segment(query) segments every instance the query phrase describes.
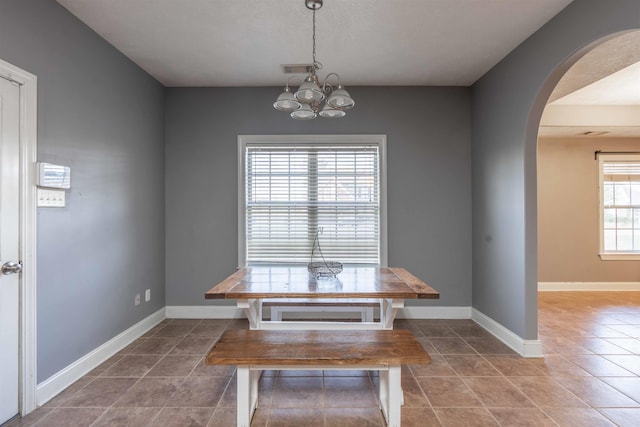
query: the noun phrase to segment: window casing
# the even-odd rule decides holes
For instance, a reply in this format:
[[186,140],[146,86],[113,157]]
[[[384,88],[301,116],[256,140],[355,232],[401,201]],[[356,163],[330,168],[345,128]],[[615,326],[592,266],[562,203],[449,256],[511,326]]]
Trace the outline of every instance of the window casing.
[[599,154],[600,210],[600,257],[604,260],[611,260],[640,259],[640,155],[630,154]]
[[239,266],[284,264],[288,265],[305,264],[310,261],[312,246],[317,233],[322,253],[327,261],[339,261],[349,265],[386,265],[386,137],[382,135],[293,135],[276,136],[241,135],[238,139],[239,234],[238,249]]

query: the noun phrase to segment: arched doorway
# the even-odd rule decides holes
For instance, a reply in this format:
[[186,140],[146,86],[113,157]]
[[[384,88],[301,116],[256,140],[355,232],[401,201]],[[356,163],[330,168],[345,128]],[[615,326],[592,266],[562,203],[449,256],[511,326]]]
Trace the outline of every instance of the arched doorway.
[[627,32],[640,29],[640,11],[636,0],[621,0],[613,7],[609,2],[595,1],[573,2],[472,86],[472,100],[473,288],[473,303],[474,313],[478,312],[503,326],[502,334],[522,355],[535,357],[541,354],[537,328],[537,160],[537,139],[540,120],[547,100],[560,79],[572,65],[588,51],[607,40]]
[[[551,94],[542,116],[538,136],[537,170],[538,180],[538,278],[540,291],[632,290],[631,282],[640,282],[640,260],[612,260],[605,254],[601,254],[599,228],[598,165],[596,152],[640,152],[640,31],[631,31],[604,41],[582,56],[561,78]],[[619,230],[621,238],[630,235],[629,243],[633,243],[633,220],[628,231]],[[620,251],[626,248],[626,242],[621,241]],[[614,239],[616,232],[610,230]]]
[[[636,251],[640,245],[634,243],[633,203],[630,190],[638,185],[633,182],[622,182],[630,177],[619,175],[610,175],[607,186],[613,203],[614,188],[618,188],[618,207],[605,210],[611,218],[601,218],[600,160],[612,155],[621,160],[621,154],[627,161],[640,158],[640,135],[640,31],[630,31],[608,38],[581,56],[561,78],[549,97],[542,116],[538,133],[537,161],[538,243],[538,272],[539,308],[538,317],[539,335],[545,353],[580,354],[586,352],[616,354],[634,350],[624,349],[625,341],[618,329],[625,330],[626,325],[616,325],[628,306],[637,304],[638,293],[622,293],[618,291],[640,290],[640,260],[627,254],[604,253],[605,249]],[[616,212],[621,222],[620,228],[616,227]],[[629,214],[629,221],[625,221],[624,214]]]

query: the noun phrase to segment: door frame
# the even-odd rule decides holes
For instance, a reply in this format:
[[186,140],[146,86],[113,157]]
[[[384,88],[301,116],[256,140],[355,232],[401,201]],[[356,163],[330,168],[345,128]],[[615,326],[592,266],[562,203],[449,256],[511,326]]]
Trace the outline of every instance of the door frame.
[[20,85],[19,95],[20,109],[20,147],[19,151],[20,173],[20,184],[19,205],[20,211],[19,252],[23,267],[20,281],[19,334],[19,362],[20,366],[19,379],[19,409],[22,417],[37,408],[36,394],[37,378],[36,289],[36,185],[37,137],[37,77],[30,73],[0,59],[0,75]]

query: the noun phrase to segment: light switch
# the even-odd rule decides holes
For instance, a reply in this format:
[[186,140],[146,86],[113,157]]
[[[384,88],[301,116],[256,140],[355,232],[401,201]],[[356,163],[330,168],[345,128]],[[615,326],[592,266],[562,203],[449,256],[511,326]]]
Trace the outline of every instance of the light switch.
[[39,188],[37,190],[37,207],[65,207],[66,203],[64,190],[55,190]]

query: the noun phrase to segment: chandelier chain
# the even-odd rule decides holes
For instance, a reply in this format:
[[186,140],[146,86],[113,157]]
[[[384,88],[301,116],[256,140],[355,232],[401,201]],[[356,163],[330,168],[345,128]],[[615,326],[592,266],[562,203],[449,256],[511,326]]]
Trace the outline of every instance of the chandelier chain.
[[316,9],[312,9],[313,23],[313,38],[312,36],[313,48],[312,52],[313,58],[313,67],[315,68],[317,63],[316,58]]

